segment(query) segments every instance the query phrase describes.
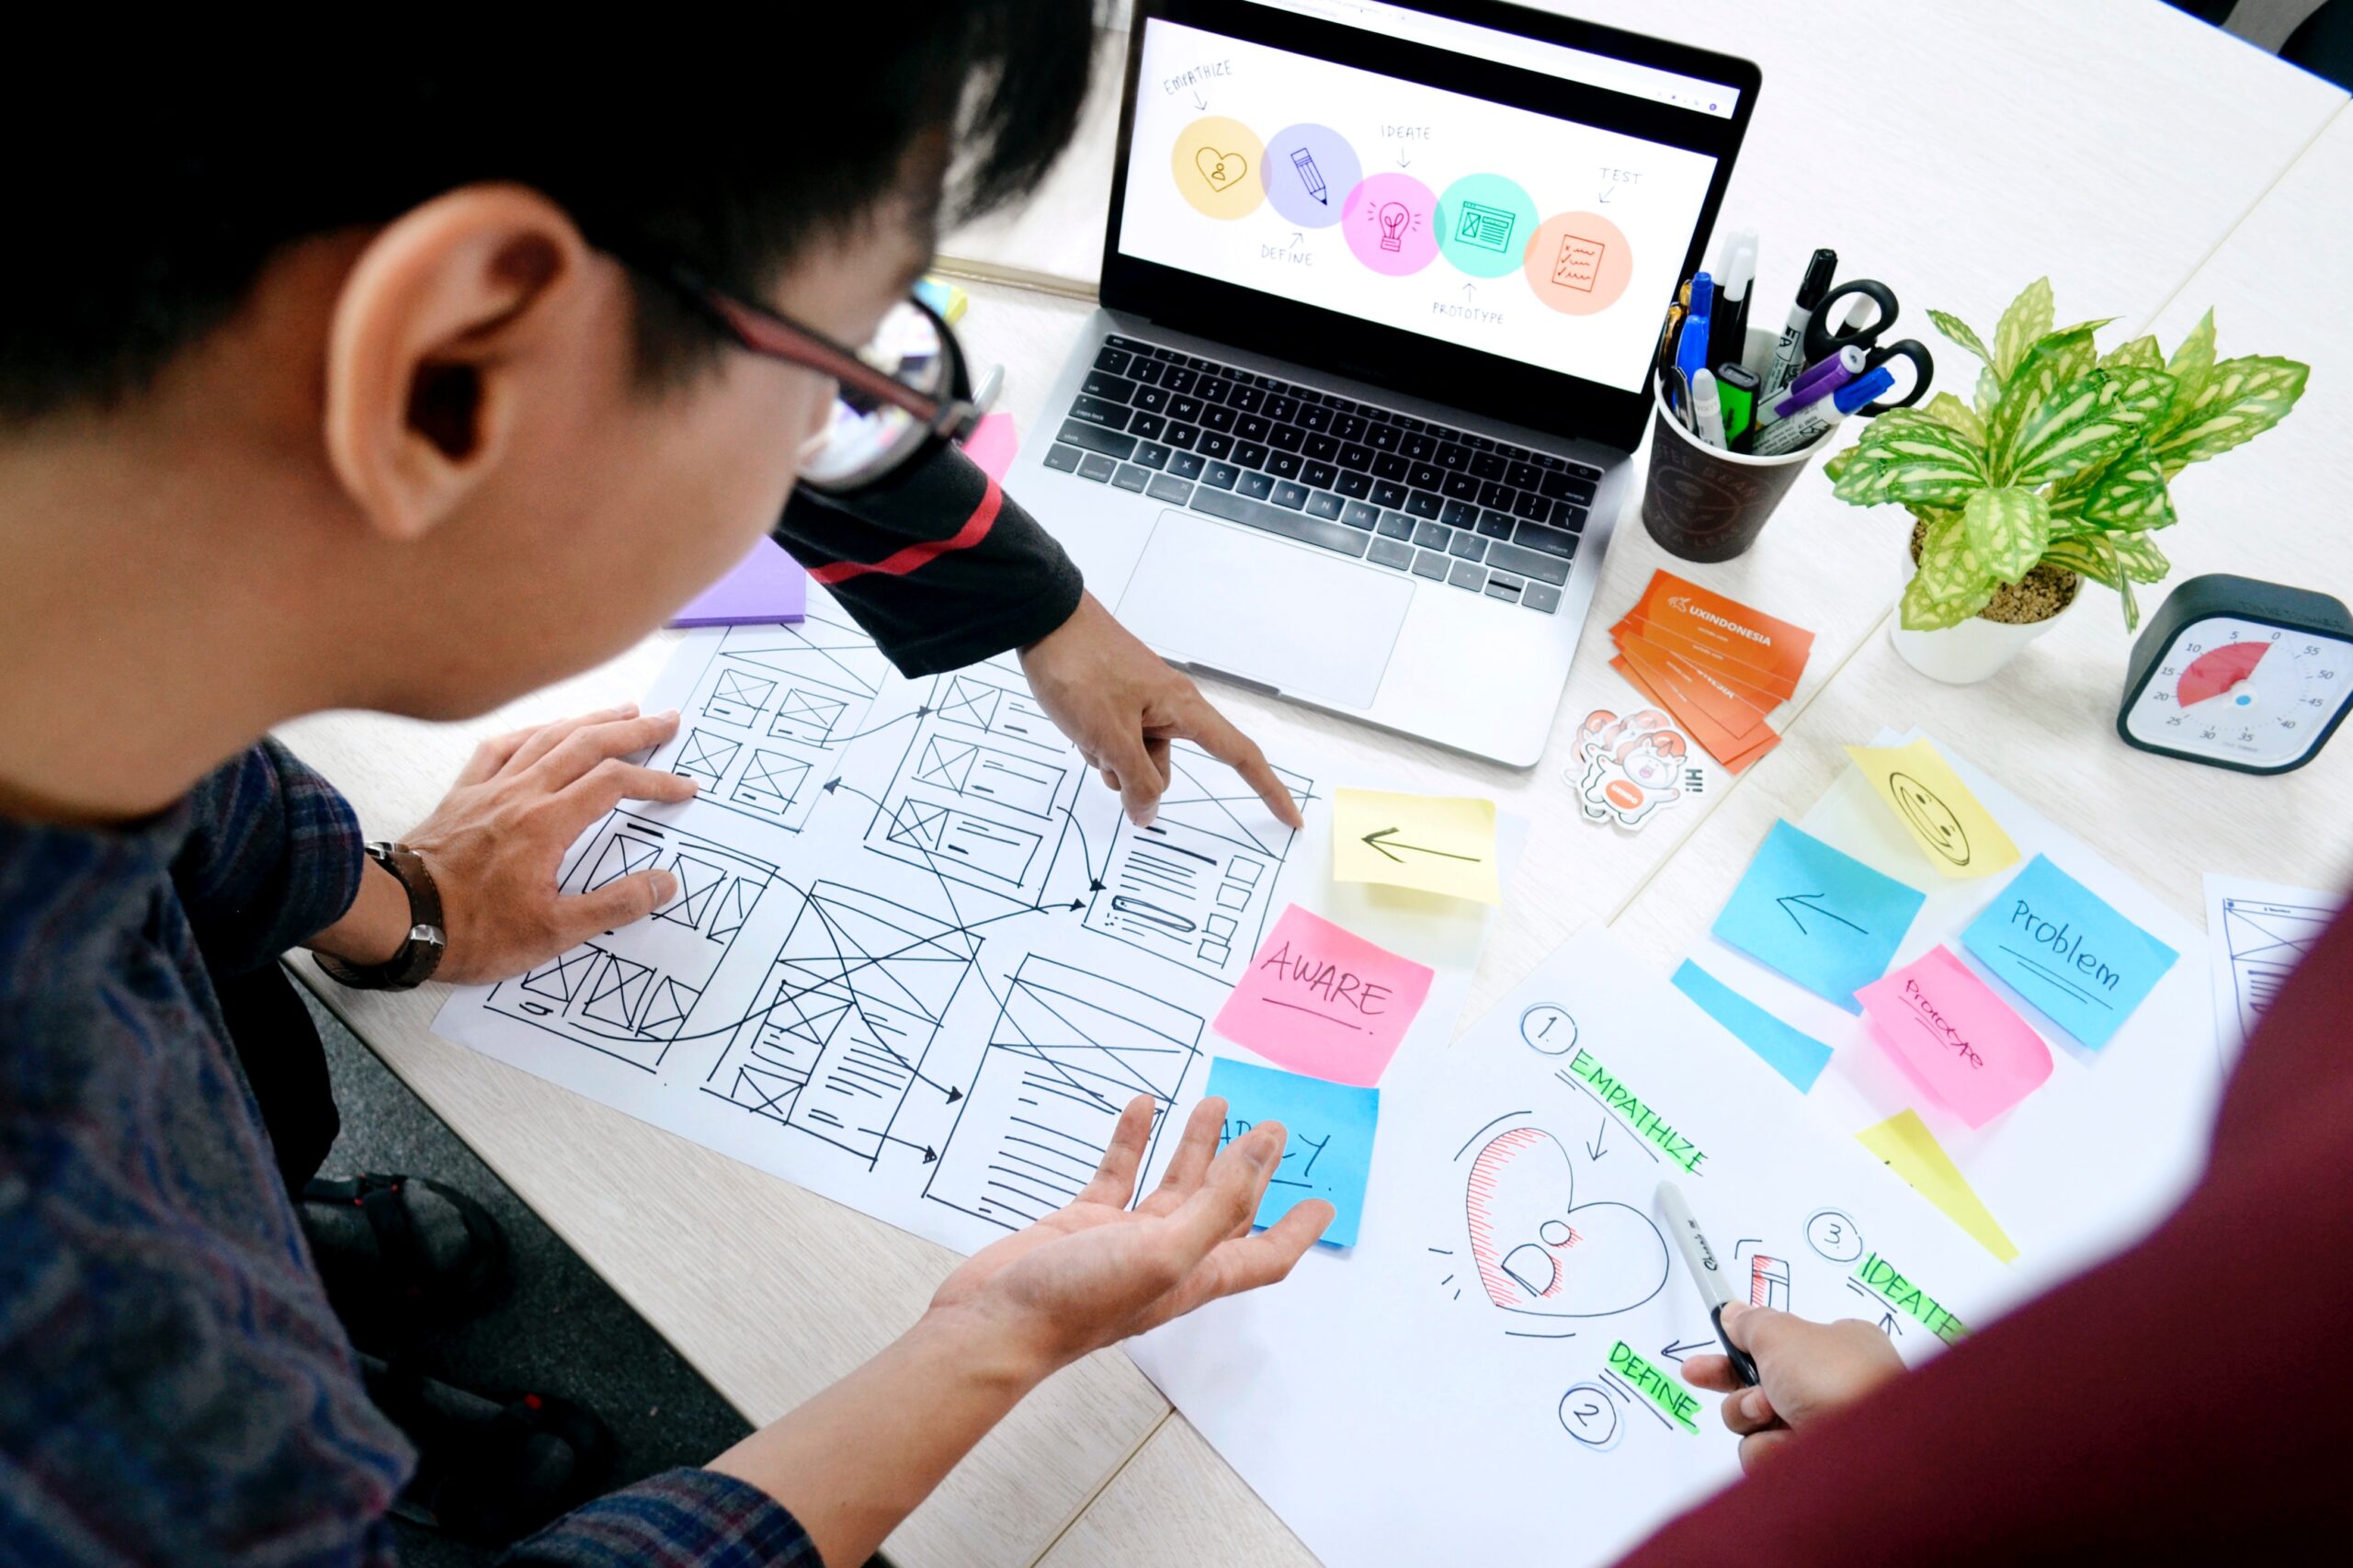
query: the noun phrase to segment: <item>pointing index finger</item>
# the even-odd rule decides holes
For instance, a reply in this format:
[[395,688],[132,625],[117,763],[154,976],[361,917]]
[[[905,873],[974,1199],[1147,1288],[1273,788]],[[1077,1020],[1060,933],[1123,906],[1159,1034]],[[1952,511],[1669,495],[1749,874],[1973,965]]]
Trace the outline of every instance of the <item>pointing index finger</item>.
[[1267,760],[1261,749],[1204,699],[1197,699],[1198,706],[1187,735],[1210,755],[1233,768],[1281,823],[1296,831],[1304,824],[1295,798]]

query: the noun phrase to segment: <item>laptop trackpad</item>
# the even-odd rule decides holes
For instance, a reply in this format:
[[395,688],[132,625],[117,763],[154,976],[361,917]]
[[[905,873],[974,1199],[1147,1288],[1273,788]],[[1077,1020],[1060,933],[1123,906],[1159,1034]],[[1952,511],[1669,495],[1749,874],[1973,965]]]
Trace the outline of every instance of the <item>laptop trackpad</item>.
[[1414,593],[1412,583],[1312,547],[1290,544],[1183,513],[1164,510],[1117,607],[1116,615],[1132,632],[1165,654],[1336,705],[1370,708]]

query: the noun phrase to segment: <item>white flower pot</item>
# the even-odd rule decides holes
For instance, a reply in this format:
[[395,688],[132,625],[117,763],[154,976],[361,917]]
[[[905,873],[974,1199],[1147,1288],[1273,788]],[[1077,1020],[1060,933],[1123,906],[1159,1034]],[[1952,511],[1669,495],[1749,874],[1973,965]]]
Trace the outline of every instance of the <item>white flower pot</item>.
[[[2015,624],[1974,617],[1950,628],[1930,631],[1907,630],[1902,625],[1900,608],[1891,627],[1891,638],[1898,653],[1918,672],[1946,684],[1972,684],[1994,676],[2029,645],[2074,611],[2086,597],[2080,585],[2075,596],[2058,614],[2033,623]],[[1905,586],[1916,573],[1908,530],[1898,537]]]

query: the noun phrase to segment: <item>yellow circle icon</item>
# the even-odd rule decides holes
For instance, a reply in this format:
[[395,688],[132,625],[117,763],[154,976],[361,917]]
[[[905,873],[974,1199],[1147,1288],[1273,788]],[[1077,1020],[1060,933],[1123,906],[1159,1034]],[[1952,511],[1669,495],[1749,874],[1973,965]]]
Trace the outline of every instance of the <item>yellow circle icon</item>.
[[1172,158],[1172,175],[1183,198],[1199,212],[1213,219],[1231,220],[1244,217],[1258,206],[1265,193],[1261,167],[1265,149],[1257,136],[1236,120],[1222,116],[1208,116],[1193,121],[1177,136]]

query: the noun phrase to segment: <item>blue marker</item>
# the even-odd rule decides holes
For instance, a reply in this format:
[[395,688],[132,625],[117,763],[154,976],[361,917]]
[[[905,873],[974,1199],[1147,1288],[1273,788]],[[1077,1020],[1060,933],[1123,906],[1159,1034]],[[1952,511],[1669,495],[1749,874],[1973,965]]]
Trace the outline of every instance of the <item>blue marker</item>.
[[1677,353],[1677,367],[1683,371],[1688,383],[1696,384],[1696,377],[1708,367],[1708,344],[1712,298],[1712,281],[1710,274],[1704,271],[1695,275],[1690,283],[1690,300]]

